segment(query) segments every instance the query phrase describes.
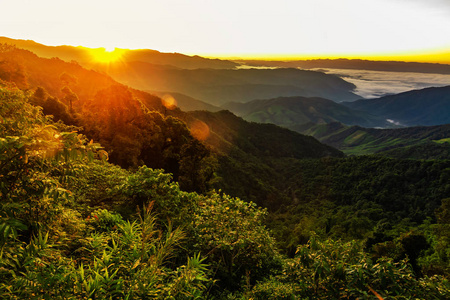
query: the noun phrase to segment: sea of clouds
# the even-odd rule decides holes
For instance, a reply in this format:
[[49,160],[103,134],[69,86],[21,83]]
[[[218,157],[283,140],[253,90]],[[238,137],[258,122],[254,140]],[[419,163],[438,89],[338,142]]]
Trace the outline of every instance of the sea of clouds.
[[357,88],[353,92],[366,99],[375,98],[391,94],[395,94],[412,90],[421,89],[429,87],[437,87],[450,85],[450,75],[404,72],[392,72],[376,71],[362,70],[340,69],[320,69],[320,71],[330,74],[334,74],[349,82],[355,84]]

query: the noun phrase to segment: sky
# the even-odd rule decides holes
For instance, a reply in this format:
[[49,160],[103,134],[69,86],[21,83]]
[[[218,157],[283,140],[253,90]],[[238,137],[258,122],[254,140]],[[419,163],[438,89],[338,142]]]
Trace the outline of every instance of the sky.
[[309,57],[340,57],[413,56],[420,57],[424,55],[430,59],[450,59],[450,0],[278,0],[274,1],[258,0],[120,0],[0,0],[0,36],[21,39],[29,39],[48,45],[71,45],[75,46],[138,49],[152,49],[164,52],[175,52],[220,57],[268,57],[304,58]]

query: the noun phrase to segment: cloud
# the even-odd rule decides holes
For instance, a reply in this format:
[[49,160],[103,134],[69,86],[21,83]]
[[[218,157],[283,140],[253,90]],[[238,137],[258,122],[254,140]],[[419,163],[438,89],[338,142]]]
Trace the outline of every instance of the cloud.
[[358,87],[354,92],[364,98],[375,98],[391,94],[396,94],[412,90],[430,87],[437,87],[450,85],[450,75],[432,74],[405,72],[385,72],[379,71],[357,70],[331,69],[325,70],[325,72],[329,74],[335,74],[339,76],[343,79],[356,85]]

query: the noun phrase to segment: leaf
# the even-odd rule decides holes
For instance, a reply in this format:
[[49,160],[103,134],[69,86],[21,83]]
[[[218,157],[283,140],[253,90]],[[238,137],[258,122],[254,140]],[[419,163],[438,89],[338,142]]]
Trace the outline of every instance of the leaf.
[[142,260],[140,258],[136,260],[131,269],[133,270],[134,269],[140,264],[140,260]]

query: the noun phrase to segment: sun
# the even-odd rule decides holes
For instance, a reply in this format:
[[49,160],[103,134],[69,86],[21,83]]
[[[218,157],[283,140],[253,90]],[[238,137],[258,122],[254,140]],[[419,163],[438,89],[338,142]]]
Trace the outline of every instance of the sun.
[[91,49],[89,50],[92,60],[95,62],[103,64],[107,64],[119,61],[122,57],[126,51],[125,49],[113,48],[109,47],[107,48],[101,48]]

